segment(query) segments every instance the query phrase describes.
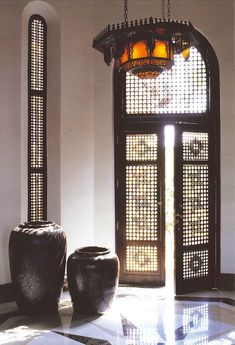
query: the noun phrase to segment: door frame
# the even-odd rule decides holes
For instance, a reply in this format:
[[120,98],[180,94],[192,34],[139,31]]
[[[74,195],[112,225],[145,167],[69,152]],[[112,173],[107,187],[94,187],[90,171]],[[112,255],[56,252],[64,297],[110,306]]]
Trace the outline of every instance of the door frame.
[[[214,247],[215,256],[214,261],[215,265],[213,286],[218,288],[220,277],[220,223],[221,219],[220,212],[221,207],[220,196],[220,101],[219,78],[219,66],[216,54],[213,48],[207,39],[196,29],[194,33],[198,43],[197,48],[205,62],[206,66],[208,86],[208,103],[207,112],[203,114],[156,114],[152,114],[142,117],[140,115],[128,117],[125,108],[125,73],[114,70],[113,76],[114,88],[114,127],[115,149],[115,188],[117,188],[117,181],[120,175],[120,167],[117,161],[117,157],[119,153],[119,134],[126,129],[131,128],[138,128],[147,129],[152,126],[159,126],[172,125],[176,126],[180,125],[184,126],[191,125],[199,126],[203,129],[207,128],[210,132],[213,138],[214,144],[212,150],[214,159],[213,163],[215,172],[214,179],[215,192],[214,195],[215,201],[214,214],[215,236],[215,249]],[[119,214],[117,210],[117,206],[119,202],[119,198],[116,191],[115,196],[116,209],[115,214],[116,251],[119,250],[117,243],[119,238]]]

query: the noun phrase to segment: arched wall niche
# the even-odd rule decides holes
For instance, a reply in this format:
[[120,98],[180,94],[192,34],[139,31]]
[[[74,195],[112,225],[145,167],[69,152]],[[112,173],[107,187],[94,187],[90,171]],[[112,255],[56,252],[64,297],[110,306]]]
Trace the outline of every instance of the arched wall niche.
[[22,13],[22,33],[21,74],[21,221],[27,221],[28,195],[28,178],[27,174],[28,168],[27,162],[28,162],[27,142],[28,130],[28,23],[31,16],[35,14],[41,15],[45,20],[47,24],[47,209],[48,219],[61,223],[60,173],[60,100],[61,81],[60,70],[60,22],[59,17],[55,9],[45,1],[35,0],[26,5]]

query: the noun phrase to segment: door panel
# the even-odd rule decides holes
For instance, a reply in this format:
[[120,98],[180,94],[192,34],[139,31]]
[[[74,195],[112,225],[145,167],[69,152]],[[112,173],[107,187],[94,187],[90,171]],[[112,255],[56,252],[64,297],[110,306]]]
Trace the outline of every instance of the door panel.
[[119,137],[118,144],[118,158],[116,174],[117,178],[116,198],[117,220],[117,250],[120,260],[121,266],[120,281],[123,283],[129,283],[159,285],[164,285],[164,258],[163,213],[161,199],[162,194],[163,176],[162,152],[163,142],[161,131],[153,131],[145,132],[133,131],[126,131]]
[[215,186],[213,185],[214,177],[211,163],[212,159],[211,140],[209,132],[204,130],[196,129],[189,127],[182,129],[177,129],[176,141],[175,176],[175,195],[176,217],[175,232],[176,254],[176,294],[212,288],[214,285],[214,270],[215,262],[214,243],[215,237],[214,208],[215,202],[214,194]]

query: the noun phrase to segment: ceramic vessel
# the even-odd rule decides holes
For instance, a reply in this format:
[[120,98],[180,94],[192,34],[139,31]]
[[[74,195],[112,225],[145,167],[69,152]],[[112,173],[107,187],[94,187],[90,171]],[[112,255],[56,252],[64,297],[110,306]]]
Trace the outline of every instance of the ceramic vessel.
[[113,254],[108,248],[92,246],[94,247],[85,247],[78,249],[68,258],[67,269],[68,285],[75,312],[90,314],[103,314],[111,305],[117,289],[119,274],[119,261],[117,256],[114,252]]
[[38,314],[56,312],[58,308],[58,304],[63,285],[66,256],[66,239],[65,234],[60,226],[52,222],[46,221],[40,222],[28,222],[21,224],[13,229],[10,236],[9,245],[9,257],[12,282],[16,297],[18,308],[22,313],[31,314]]

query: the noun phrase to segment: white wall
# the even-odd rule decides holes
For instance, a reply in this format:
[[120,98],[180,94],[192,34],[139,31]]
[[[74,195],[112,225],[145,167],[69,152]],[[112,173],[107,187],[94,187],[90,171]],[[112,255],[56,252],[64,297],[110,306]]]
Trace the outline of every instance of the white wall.
[[[48,217],[62,224],[67,235],[68,243],[68,255],[77,247],[92,244],[106,245],[114,249],[115,244],[114,223],[113,115],[112,94],[112,68],[105,65],[101,55],[91,47],[94,36],[106,25],[122,21],[123,17],[123,4],[121,0],[50,0],[46,1],[8,0],[0,0],[0,42],[1,46],[0,61],[1,74],[0,83],[0,112],[1,116],[0,137],[0,178],[1,188],[0,207],[2,216],[0,220],[0,284],[10,282],[7,249],[10,229],[26,217],[26,174],[25,127],[27,120],[27,109],[25,102],[27,95],[26,85],[25,42],[21,40],[21,28],[24,33],[26,28],[22,22],[22,14],[27,17],[33,4],[45,9],[50,31],[49,36],[50,46],[48,51],[50,58],[48,68],[48,144],[49,166],[48,172],[49,208]],[[234,227],[235,219],[235,156],[233,152],[235,138],[234,89],[234,48],[233,38],[234,28],[234,8],[232,0],[174,0],[172,4],[172,18],[190,20],[207,37],[214,47],[219,59],[221,74],[221,111],[222,147],[222,273],[235,273],[235,231]],[[152,0],[129,0],[129,19],[153,16],[161,17],[160,1]],[[21,52],[21,43],[24,48]]]
[[93,51],[90,47],[93,35],[93,1],[69,1],[69,6],[67,1],[59,1],[57,5],[61,20],[61,130],[61,220],[67,234],[68,242],[68,254],[81,246],[94,244],[94,115],[95,117],[94,108]]
[[21,191],[20,187],[21,165],[20,135],[21,121],[21,110],[20,106],[21,92],[21,61],[20,57],[21,45],[21,32],[20,28],[21,24],[20,8],[19,3],[15,3],[7,1],[1,1],[0,18],[0,44],[1,48],[0,59],[0,149],[0,241],[0,283],[9,282],[8,255],[8,240],[10,231],[14,226],[20,222],[20,210]]

